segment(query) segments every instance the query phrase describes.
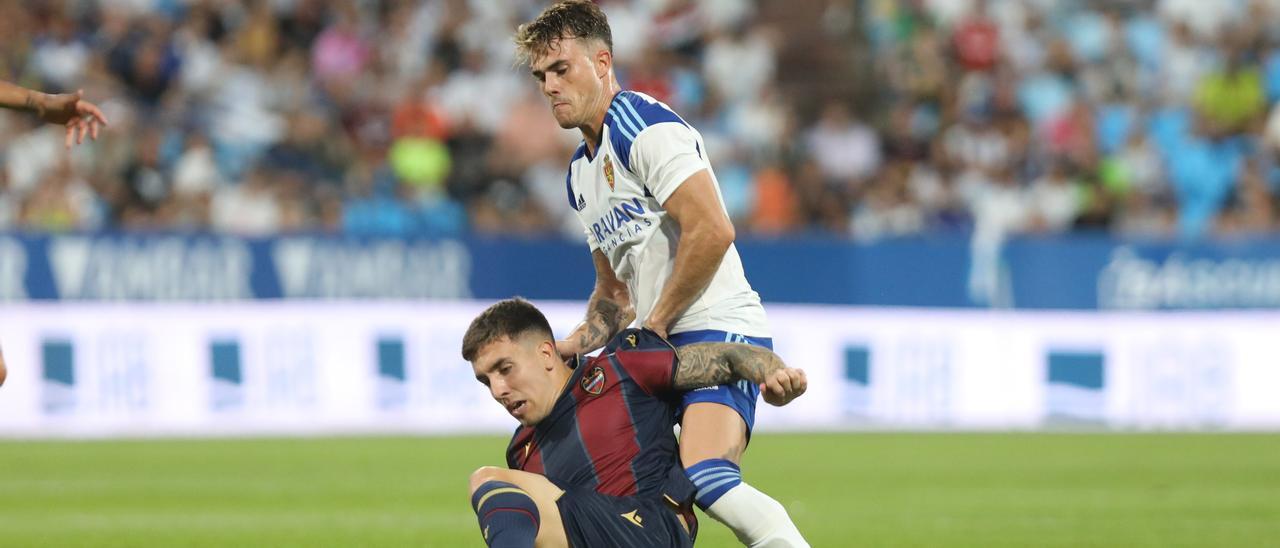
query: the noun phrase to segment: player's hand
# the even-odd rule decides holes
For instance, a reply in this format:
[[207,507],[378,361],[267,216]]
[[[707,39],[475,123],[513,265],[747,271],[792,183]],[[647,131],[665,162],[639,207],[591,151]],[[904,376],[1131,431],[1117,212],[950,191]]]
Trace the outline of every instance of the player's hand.
[[0,385],[3,385],[5,380],[7,376],[7,372],[4,361],[2,352],[0,352]]
[[763,398],[767,403],[776,406],[781,406],[785,405],[801,395],[807,390],[807,378],[803,369],[785,368],[771,374],[760,387]]
[[81,144],[86,136],[96,140],[99,134],[100,128],[108,125],[106,117],[96,105],[83,99],[83,89],[73,94],[40,95],[37,101],[37,117],[48,123],[64,125],[66,129],[65,146],[69,148],[74,144]]
[[651,320],[646,320],[642,325],[642,327],[655,333],[665,340],[668,339],[667,327],[663,326],[659,326]]
[[575,356],[582,353],[580,347],[575,343],[568,340],[557,340],[555,343],[557,351],[563,360],[570,360]]

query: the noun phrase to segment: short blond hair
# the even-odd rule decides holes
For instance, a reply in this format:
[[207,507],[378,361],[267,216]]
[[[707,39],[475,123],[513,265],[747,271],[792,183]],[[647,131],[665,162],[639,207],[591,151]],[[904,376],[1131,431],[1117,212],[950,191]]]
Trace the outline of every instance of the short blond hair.
[[563,0],[548,7],[535,19],[519,26],[513,39],[517,50],[517,59],[520,64],[529,64],[533,58],[546,54],[554,42],[565,38],[591,40],[600,40],[612,53],[612,34],[607,18],[599,6],[589,0]]

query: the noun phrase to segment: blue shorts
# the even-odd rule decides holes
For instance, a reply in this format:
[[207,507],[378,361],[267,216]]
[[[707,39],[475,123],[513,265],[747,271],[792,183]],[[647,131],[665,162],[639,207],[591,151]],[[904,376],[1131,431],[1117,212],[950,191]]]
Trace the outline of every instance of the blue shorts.
[[[685,409],[691,404],[702,402],[718,403],[734,409],[745,422],[749,439],[754,426],[754,416],[760,391],[758,385],[748,380],[741,380],[735,383],[696,389],[685,393],[676,420],[681,418]],[[667,339],[676,347],[690,344],[708,342],[724,342],[743,343],[773,349],[772,338],[751,337],[715,330],[701,330],[672,334]]]

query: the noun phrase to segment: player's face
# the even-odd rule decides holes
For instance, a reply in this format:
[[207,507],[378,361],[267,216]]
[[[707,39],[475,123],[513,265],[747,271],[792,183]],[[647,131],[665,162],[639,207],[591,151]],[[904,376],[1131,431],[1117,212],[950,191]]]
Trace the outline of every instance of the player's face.
[[540,90],[550,102],[553,115],[561,127],[567,129],[588,126],[596,116],[605,88],[607,73],[607,51],[594,42],[576,39],[561,39],[551,44],[546,53],[531,60],[531,72],[540,85]]
[[481,349],[472,365],[477,380],[488,387],[492,397],[523,425],[533,425],[542,420],[550,411],[558,397],[567,373],[555,349],[554,342],[532,335],[526,335],[513,340],[505,337],[490,343]]

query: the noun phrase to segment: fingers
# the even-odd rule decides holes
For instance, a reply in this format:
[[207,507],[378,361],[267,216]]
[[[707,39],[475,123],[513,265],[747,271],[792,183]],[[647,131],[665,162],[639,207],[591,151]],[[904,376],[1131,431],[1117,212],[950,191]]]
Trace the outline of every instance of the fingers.
[[83,143],[86,137],[96,141],[98,137],[101,125],[97,119],[89,117],[87,118],[79,118],[71,120],[66,123],[66,134],[64,143],[67,148]]
[[785,399],[786,392],[779,380],[777,372],[776,372],[767,378],[763,388],[771,397],[773,401],[781,400]]
[[64,143],[65,147],[69,149],[74,145],[82,144],[85,137],[90,131],[91,122],[77,119],[69,121],[65,124],[66,132]]
[[109,125],[107,118],[98,106],[90,102],[83,100],[83,89],[76,91],[73,95],[75,100],[71,103],[74,111],[72,119],[67,121],[68,132],[65,143],[69,149],[72,145],[73,138],[71,134],[75,133],[74,144],[82,144],[86,136],[94,140],[98,138],[101,126]]
[[796,395],[793,397],[798,397],[807,391],[807,377],[805,371],[802,369],[787,369],[790,378],[793,391]]
[[804,393],[807,389],[807,377],[802,369],[787,368],[775,372],[768,377],[765,383],[761,385],[761,389],[765,394],[765,401],[773,405],[780,406],[790,402]]
[[103,125],[109,125],[104,113],[95,104],[82,100],[78,100],[76,104],[77,114],[81,116],[88,116],[91,120]]
[[663,339],[667,339],[668,335],[665,328],[661,328],[651,323],[645,322],[642,326],[643,329],[647,329],[653,332]]

